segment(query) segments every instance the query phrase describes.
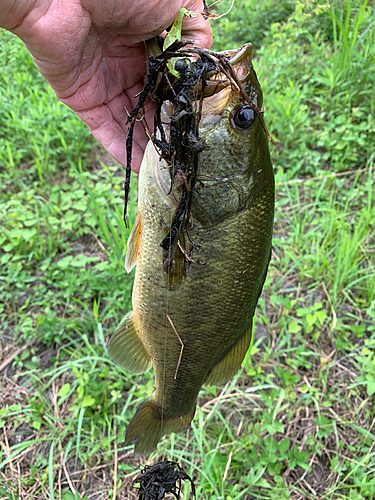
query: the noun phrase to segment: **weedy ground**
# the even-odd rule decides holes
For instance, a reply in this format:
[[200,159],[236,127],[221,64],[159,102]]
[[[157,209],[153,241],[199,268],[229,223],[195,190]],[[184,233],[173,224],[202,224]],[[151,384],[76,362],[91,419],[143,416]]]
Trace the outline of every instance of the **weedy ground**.
[[[239,374],[224,386],[202,390],[197,414],[188,433],[166,437],[147,463],[154,463],[161,458],[179,462],[196,482],[197,497],[227,500],[276,499],[375,499],[375,239],[374,166],[375,122],[375,2],[334,0],[330,7],[314,1],[237,1],[229,15],[214,24],[216,49],[231,48],[251,39],[256,47],[255,66],[264,89],[266,113],[277,182],[277,199],[273,258],[256,317],[256,338]],[[0,179],[1,187],[0,210],[0,333],[1,337],[0,428],[0,499],[135,499],[130,483],[146,460],[135,458],[123,442],[125,428],[137,406],[153,389],[151,373],[138,378],[113,365],[106,352],[107,338],[131,307],[132,275],[126,276],[123,266],[128,230],[123,223],[123,170],[106,156],[72,112],[58,102],[33,65],[22,44],[6,32],[0,32]],[[136,181],[129,208],[132,221],[136,212]],[[184,489],[184,500],[189,498],[189,485]]]

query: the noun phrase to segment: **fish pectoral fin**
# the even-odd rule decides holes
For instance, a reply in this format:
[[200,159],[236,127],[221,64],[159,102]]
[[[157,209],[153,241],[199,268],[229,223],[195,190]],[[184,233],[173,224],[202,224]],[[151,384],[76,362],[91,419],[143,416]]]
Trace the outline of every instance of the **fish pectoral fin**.
[[231,349],[225,356],[225,357],[214,366],[209,373],[204,383],[207,385],[215,385],[225,383],[235,375],[239,369],[249,347],[252,334],[252,324],[242,337]]
[[[163,262],[163,267],[166,274],[167,285],[169,289],[174,289],[180,285],[185,274],[186,268],[185,256],[183,252],[185,251],[185,240],[183,232],[179,236],[177,244],[173,251],[170,250],[164,251]],[[167,230],[164,230],[166,237],[167,233]],[[171,262],[171,257],[173,259]]]
[[129,273],[137,263],[140,243],[140,237],[142,228],[140,214],[138,213],[127,242],[127,251],[125,259],[125,270]]
[[170,418],[163,416],[161,409],[156,405],[151,397],[142,403],[128,426],[125,437],[125,444],[128,445],[134,444],[134,451],[136,455],[149,454],[156,449],[158,443],[165,434],[182,432],[188,428],[195,414],[195,406],[187,415]]
[[174,256],[173,267],[170,271],[166,273],[167,280],[167,284],[169,289],[173,289],[177,287],[181,284],[184,275],[185,269],[185,258],[181,250],[177,246]]
[[108,351],[109,355],[113,361],[132,373],[146,373],[151,367],[151,361],[138,335],[138,333],[133,320],[133,313],[126,320],[126,321],[112,336],[108,345]]

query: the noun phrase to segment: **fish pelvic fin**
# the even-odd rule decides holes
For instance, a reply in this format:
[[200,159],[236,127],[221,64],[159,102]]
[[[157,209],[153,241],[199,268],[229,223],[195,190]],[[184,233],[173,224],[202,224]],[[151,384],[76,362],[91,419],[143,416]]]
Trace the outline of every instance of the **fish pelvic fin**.
[[225,356],[224,358],[215,365],[213,367],[206,378],[205,383],[207,385],[215,385],[225,383],[235,375],[239,369],[249,347],[252,335],[252,324],[242,337],[237,342]]
[[195,406],[187,415],[178,417],[170,418],[163,417],[161,409],[156,405],[151,397],[142,403],[139,407],[135,415],[128,426],[125,437],[125,444],[128,445],[134,444],[134,452],[136,455],[149,454],[156,449],[158,443],[164,435],[172,432],[177,433],[182,432],[189,427],[195,413]]
[[140,244],[140,239],[142,228],[140,214],[138,213],[127,242],[127,251],[125,259],[125,269],[129,274],[133,268],[137,263]]
[[132,373],[146,373],[151,367],[151,360],[146,351],[140,339],[134,322],[133,313],[128,316],[125,322],[112,336],[108,345],[108,351],[109,355],[113,361]]

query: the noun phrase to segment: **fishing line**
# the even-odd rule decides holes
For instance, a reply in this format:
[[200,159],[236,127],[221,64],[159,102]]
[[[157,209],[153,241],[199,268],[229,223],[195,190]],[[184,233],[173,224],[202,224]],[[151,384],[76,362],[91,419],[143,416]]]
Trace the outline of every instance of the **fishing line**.
[[[163,434],[164,412],[165,383],[166,381],[165,373],[166,375],[166,368],[167,346],[167,334],[169,311],[169,297],[168,282],[166,285],[166,292],[167,296],[166,305],[166,311],[164,341],[164,345],[163,368],[163,378],[162,391],[161,414],[161,437]],[[169,228],[171,227],[173,222],[173,213],[171,209],[170,222]],[[172,234],[169,230],[169,245],[172,246]],[[161,135],[165,134],[165,130],[160,131]],[[161,169],[160,163],[158,166],[160,173]]]
[[[167,341],[169,328],[171,327],[181,345],[173,381],[177,379],[178,372],[183,354],[184,344],[176,329],[170,316],[170,289],[169,276],[173,271],[175,264],[175,251],[180,251],[185,261],[183,275],[188,264],[196,263],[187,253],[184,247],[184,240],[180,241],[180,234],[189,229],[185,226],[189,221],[192,197],[199,166],[199,154],[204,148],[203,142],[199,143],[199,123],[202,112],[202,103],[203,99],[198,97],[199,93],[199,85],[201,81],[203,89],[205,85],[203,54],[199,53],[201,65],[190,69],[186,63],[185,73],[180,73],[181,80],[177,83],[184,82],[183,88],[178,91],[187,99],[186,104],[181,106],[182,101],[173,102],[174,108],[170,113],[167,128],[161,119],[162,110],[161,106],[157,106],[154,141],[161,157],[165,160],[169,169],[171,184],[169,194],[172,198],[170,205],[170,214],[168,232],[160,245],[163,249],[163,269],[166,279],[165,291],[167,295],[166,299],[163,370],[161,412],[161,435],[163,434],[164,418],[164,400],[166,392]],[[182,175],[184,182],[180,198],[177,202],[177,207],[173,213],[172,203],[174,198],[172,194],[175,176],[179,171]],[[188,129],[192,136],[186,146],[181,135],[181,127],[187,136]],[[161,77],[166,79],[176,99],[176,93],[165,73]],[[191,98],[194,103],[190,104],[189,91],[194,88],[196,94]],[[157,165],[157,175],[162,175],[162,165]],[[187,235],[192,244],[191,250],[199,246],[194,245],[187,231]],[[187,85],[188,89],[186,97],[183,93]],[[187,120],[180,122],[186,125],[178,125],[181,118]],[[170,349],[171,353],[175,354],[174,349]]]

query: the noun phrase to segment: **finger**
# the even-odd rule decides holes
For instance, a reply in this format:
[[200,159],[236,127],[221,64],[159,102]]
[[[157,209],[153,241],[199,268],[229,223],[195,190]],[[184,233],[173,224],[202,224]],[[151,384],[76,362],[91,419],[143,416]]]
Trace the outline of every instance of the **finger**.
[[[126,142],[128,130],[127,119],[127,114],[124,108],[124,104],[129,111],[132,107],[128,98],[124,95],[114,100],[110,103],[97,106],[88,110],[77,112],[77,114],[86,124],[93,135],[103,146],[114,159],[124,166],[126,166]],[[135,125],[133,142],[131,167],[134,172],[138,172],[142,161],[144,150],[148,142],[148,138],[144,128],[139,121]],[[147,111],[148,114],[153,115],[154,111],[149,103]]]
[[[182,37],[184,40],[193,41],[196,46],[209,49],[212,45],[213,41],[213,37],[211,27],[209,21],[205,19],[201,13],[194,17],[184,17],[182,25]],[[189,11],[198,12],[203,12],[203,2],[200,0],[191,0],[184,3],[184,7]]]

